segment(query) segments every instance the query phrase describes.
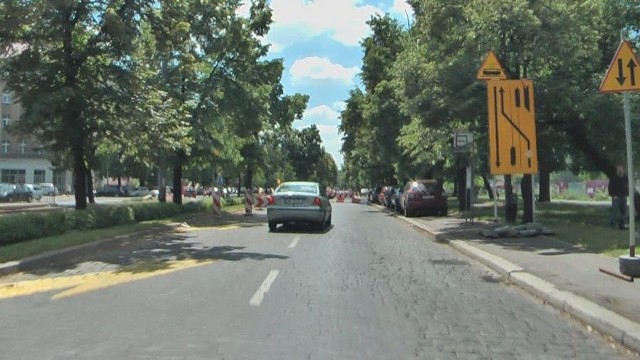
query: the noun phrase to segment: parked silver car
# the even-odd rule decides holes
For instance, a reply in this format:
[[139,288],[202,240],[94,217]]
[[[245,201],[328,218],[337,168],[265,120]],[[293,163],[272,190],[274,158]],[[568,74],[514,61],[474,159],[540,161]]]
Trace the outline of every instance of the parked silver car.
[[299,223],[306,223],[311,224],[319,230],[331,225],[332,207],[326,193],[325,187],[316,182],[283,182],[269,197],[267,212],[268,223],[270,231],[275,231],[278,224]]

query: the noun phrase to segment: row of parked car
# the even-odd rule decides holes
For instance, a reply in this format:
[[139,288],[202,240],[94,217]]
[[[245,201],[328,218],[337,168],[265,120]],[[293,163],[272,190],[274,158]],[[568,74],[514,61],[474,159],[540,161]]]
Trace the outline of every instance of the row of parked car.
[[43,196],[54,196],[58,195],[58,189],[51,183],[29,184],[30,183],[20,184],[16,184],[0,183],[0,202],[31,202],[35,200],[41,200]]
[[433,179],[408,180],[403,186],[380,186],[368,192],[368,198],[369,202],[381,204],[402,214],[408,217],[420,214],[425,214],[442,216],[446,216],[448,212],[448,195],[440,182]]

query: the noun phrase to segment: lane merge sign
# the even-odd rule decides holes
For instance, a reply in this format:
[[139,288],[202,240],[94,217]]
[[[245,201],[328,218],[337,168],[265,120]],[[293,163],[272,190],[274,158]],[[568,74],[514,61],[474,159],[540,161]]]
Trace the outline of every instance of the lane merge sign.
[[640,90],[640,63],[631,45],[628,41],[621,41],[612,61],[600,86],[600,92],[615,92],[636,91]]
[[489,80],[487,84],[490,151],[490,172],[494,175],[525,174],[534,174],[538,172],[537,146],[536,137],[533,82],[529,80]]

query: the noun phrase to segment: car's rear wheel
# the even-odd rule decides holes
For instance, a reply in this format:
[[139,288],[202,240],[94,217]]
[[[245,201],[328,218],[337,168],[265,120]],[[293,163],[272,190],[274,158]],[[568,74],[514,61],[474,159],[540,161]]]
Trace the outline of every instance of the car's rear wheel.
[[403,208],[404,216],[407,217],[411,217],[412,215],[412,214],[408,209],[406,205]]
[[268,223],[270,233],[271,232],[275,231],[277,227],[277,223],[272,221],[269,221]]

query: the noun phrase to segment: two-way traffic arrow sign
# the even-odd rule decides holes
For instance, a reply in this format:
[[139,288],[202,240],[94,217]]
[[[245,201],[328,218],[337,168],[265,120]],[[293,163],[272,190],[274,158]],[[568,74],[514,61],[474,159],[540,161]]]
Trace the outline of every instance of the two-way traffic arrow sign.
[[627,41],[621,41],[619,46],[603,80],[600,86],[600,92],[613,92],[636,91],[640,90],[640,63],[632,48],[631,44]]

